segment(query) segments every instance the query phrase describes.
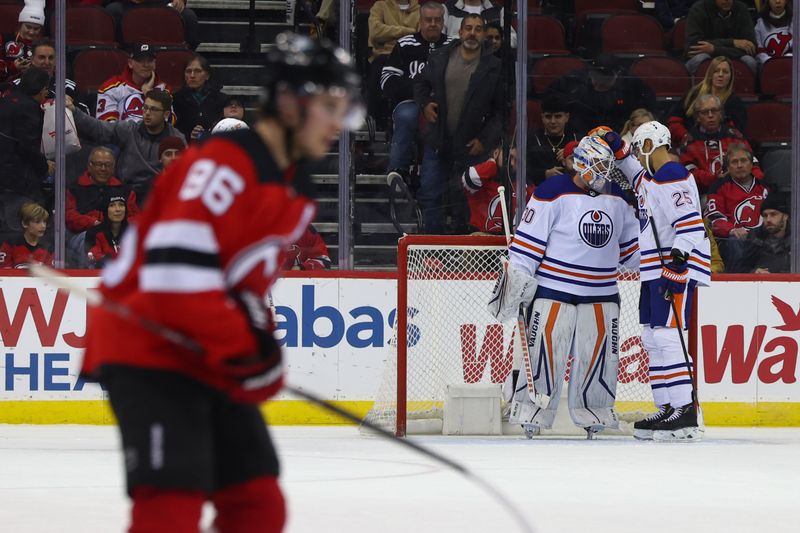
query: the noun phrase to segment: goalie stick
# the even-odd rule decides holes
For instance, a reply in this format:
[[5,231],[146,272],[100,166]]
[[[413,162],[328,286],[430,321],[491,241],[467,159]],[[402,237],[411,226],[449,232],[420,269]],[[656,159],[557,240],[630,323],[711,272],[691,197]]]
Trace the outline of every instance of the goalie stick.
[[[523,360],[523,368],[525,372],[526,380],[526,385],[529,397],[534,402],[537,397],[533,382],[533,376],[530,355],[528,348],[527,329],[525,325],[525,317],[523,308],[520,305],[517,321]],[[499,196],[503,222],[503,226],[507,243],[510,246],[512,238],[505,195],[505,187],[500,185],[497,189]],[[514,409],[514,403],[513,396],[516,392],[516,384],[512,378],[513,387],[512,388],[512,412]]]
[[[429,458],[457,472],[487,493],[510,514],[517,524],[520,531],[527,533],[534,533],[534,529],[518,508],[493,485],[460,463],[424,446],[407,439],[400,438],[388,431],[316,395],[289,384],[284,384],[283,388],[293,395],[308,401],[355,424],[361,424],[388,440]],[[34,277],[46,280],[58,289],[67,291],[85,299],[88,305],[101,307],[123,319],[136,323],[148,331],[161,337],[176,345],[199,355],[205,354],[203,347],[186,335],[159,323],[140,316],[123,304],[106,299],[97,291],[90,290],[75,283],[70,277],[44,265],[31,265],[28,272]]]

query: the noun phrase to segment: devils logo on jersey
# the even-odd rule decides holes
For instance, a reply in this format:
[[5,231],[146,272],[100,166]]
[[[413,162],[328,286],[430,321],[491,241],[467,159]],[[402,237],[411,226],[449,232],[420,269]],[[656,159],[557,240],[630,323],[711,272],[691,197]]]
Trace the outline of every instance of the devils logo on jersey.
[[748,198],[737,205],[734,210],[734,218],[736,226],[752,229],[759,227],[762,223],[760,212],[760,205],[763,197],[760,196]]
[[602,211],[597,210],[593,210],[584,214],[580,219],[578,231],[583,241],[588,245],[594,248],[601,248],[607,245],[610,241],[613,234],[613,223],[609,215]]
[[789,32],[783,30],[770,34],[766,40],[764,50],[770,57],[781,57],[786,55],[791,52],[792,36]]
[[138,93],[135,93],[128,96],[123,103],[123,111],[120,120],[127,120],[135,117],[136,120],[141,120],[143,116],[142,106],[143,104],[142,95]]

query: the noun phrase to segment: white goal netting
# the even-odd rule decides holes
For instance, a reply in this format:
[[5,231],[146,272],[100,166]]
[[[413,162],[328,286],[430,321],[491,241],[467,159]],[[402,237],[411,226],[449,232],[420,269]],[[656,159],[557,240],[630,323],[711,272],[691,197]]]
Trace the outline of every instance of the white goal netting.
[[[405,324],[398,318],[383,377],[367,420],[398,434],[440,431],[445,390],[448,384],[465,383],[503,383],[511,369],[514,357],[520,357],[516,321],[499,324],[487,312],[486,305],[499,272],[500,258],[508,253],[503,237],[456,237],[412,236],[401,239],[398,256],[398,317],[405,316]],[[654,409],[648,378],[647,356],[640,339],[641,327],[638,320],[639,281],[637,272],[620,272],[620,356],[616,408],[623,422],[637,420]]]

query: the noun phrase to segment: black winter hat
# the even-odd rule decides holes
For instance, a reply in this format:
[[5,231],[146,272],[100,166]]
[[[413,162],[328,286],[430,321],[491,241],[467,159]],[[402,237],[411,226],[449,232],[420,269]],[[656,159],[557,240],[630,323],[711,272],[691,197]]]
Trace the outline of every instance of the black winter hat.
[[761,210],[762,214],[766,209],[771,209],[779,211],[788,215],[790,215],[791,196],[787,193],[775,191],[769,194],[765,200],[761,203]]

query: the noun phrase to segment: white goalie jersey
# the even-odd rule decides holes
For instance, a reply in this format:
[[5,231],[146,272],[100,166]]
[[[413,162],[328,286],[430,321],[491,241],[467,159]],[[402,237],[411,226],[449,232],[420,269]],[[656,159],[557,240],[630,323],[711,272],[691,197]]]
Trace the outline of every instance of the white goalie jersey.
[[710,281],[710,244],[700,212],[700,198],[693,175],[681,163],[671,162],[664,164],[653,177],[644,169],[636,158],[630,155],[617,162],[617,166],[625,175],[636,193],[638,203],[641,228],[639,240],[641,258],[640,275],[643,281],[658,279],[661,275],[661,265],[655,238],[650,224],[648,209],[652,214],[665,262],[671,261],[670,251],[674,248],[689,253],[688,266],[689,277],[701,285],[708,285]]
[[535,277],[541,294],[544,288],[548,298],[562,299],[552,292],[568,295],[573,302],[612,300],[618,294],[617,283],[618,264],[635,270],[639,260],[639,225],[633,208],[625,201],[623,191],[614,183],[610,194],[594,194],[580,188],[565,174],[548,179],[536,189],[525,209],[509,250],[510,262],[514,268]]

